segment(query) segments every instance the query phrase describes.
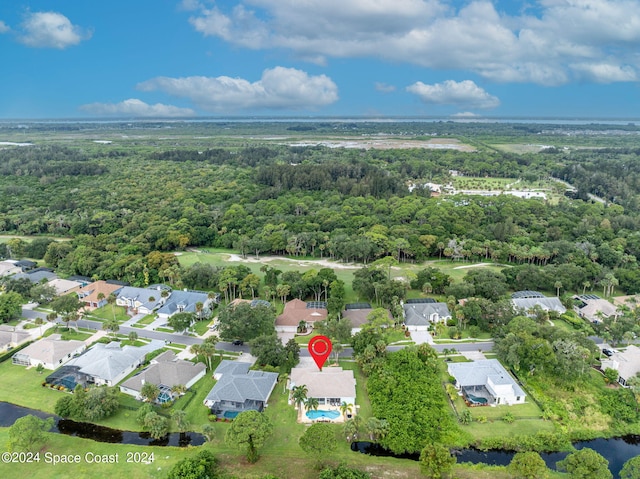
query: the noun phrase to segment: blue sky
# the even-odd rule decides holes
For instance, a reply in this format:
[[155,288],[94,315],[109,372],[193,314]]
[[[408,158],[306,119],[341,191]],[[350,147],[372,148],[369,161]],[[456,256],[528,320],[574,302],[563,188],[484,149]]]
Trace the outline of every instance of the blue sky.
[[0,1],[0,118],[163,117],[271,115],[296,116],[442,116],[639,118],[640,114],[640,0],[530,0],[526,1],[438,0],[112,0],[99,2],[75,0]]

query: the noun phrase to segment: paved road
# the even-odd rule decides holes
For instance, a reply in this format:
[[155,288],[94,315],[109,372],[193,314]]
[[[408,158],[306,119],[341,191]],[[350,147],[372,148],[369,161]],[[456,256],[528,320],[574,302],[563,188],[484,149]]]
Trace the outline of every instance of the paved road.
[[[168,333],[144,329],[125,326],[121,326],[118,332],[127,336],[132,331],[137,333],[139,337],[149,339],[154,339],[181,344],[190,345],[203,343],[203,339],[178,333]],[[445,349],[455,349],[460,352],[467,351],[478,351],[487,352],[494,348],[494,341],[483,341],[474,343],[457,343],[437,344],[431,345],[436,351],[441,352]],[[215,347],[221,350],[237,352],[249,353],[250,349],[249,345],[238,346],[225,342],[218,342]],[[79,320],[76,326],[94,330],[102,330],[102,323],[98,321],[86,320]],[[40,312],[27,309],[23,309],[22,313],[24,318],[33,319],[40,317],[46,320],[46,314]],[[349,358],[353,356],[353,348],[347,347],[340,353],[340,357],[345,358]],[[406,346],[390,346],[386,349],[391,352],[399,350]],[[301,350],[301,356],[306,357],[311,356],[304,346]]]

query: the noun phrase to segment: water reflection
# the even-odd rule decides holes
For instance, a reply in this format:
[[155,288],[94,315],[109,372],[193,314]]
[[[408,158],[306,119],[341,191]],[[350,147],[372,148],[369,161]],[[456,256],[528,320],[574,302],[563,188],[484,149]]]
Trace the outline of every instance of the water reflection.
[[195,446],[202,445],[205,441],[204,436],[196,432],[180,433],[171,433],[160,439],[153,439],[148,432],[142,432],[124,431],[94,424],[64,419],[54,415],[0,401],[0,427],[9,427],[19,418],[30,414],[42,418],[53,417],[56,421],[53,432],[94,440],[100,442],[150,446],[168,446],[185,447],[189,445]]

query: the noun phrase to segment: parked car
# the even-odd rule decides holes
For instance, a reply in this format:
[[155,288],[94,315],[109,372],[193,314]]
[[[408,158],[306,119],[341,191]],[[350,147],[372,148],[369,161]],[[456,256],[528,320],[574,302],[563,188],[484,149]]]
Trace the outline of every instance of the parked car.
[[612,351],[608,349],[603,349],[602,352],[604,354],[608,357],[612,356],[613,355],[613,351]]
[[231,343],[234,345],[237,346],[241,346],[245,343],[241,340],[235,340]]

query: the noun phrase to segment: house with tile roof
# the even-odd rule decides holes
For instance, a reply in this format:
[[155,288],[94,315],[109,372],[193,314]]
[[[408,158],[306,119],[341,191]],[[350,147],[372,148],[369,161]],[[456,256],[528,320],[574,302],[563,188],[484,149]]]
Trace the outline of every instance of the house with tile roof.
[[149,383],[157,385],[160,390],[160,394],[157,400],[158,404],[173,400],[178,395],[172,390],[176,386],[184,386],[187,390],[206,374],[206,366],[202,363],[196,363],[180,359],[171,351],[166,351],[150,361],[150,365],[137,374],[124,381],[120,386],[121,392],[132,396],[139,400],[143,399],[140,394],[144,384]]
[[327,319],[328,312],[326,308],[326,303],[320,302],[306,302],[299,299],[293,299],[285,304],[283,313],[276,318],[275,326],[276,332],[292,333],[296,333],[299,325],[302,322],[312,326],[316,322]]
[[13,260],[5,260],[0,262],[0,277],[4,276],[8,276],[20,273],[22,272],[22,268],[17,264],[17,261]]
[[448,363],[449,374],[455,378],[455,385],[470,405],[487,405],[491,406],[508,404],[508,405],[525,403],[526,394],[514,379],[496,358],[471,362],[455,363]]
[[403,305],[404,317],[404,323],[409,331],[426,331],[432,323],[445,322],[452,317],[447,305],[447,303],[430,302],[424,303],[410,303],[408,302]]
[[33,367],[37,367],[40,363],[45,369],[54,370],[64,365],[75,356],[80,355],[86,348],[84,341],[70,340],[63,340],[59,334],[55,334],[48,337],[40,339],[13,355],[12,360],[12,364]]
[[269,398],[277,382],[278,374],[274,373],[254,370],[249,370],[250,364],[236,361],[223,360],[214,373],[214,378],[218,378],[217,382],[204,400],[204,405],[211,409],[212,413],[222,417],[231,418],[235,417],[238,413],[250,410],[262,411],[266,405]]
[[91,311],[104,306],[108,303],[107,298],[112,294],[116,294],[123,286],[116,284],[111,284],[103,280],[93,282],[85,286],[80,288],[77,292],[79,298],[85,305],[85,309]]

